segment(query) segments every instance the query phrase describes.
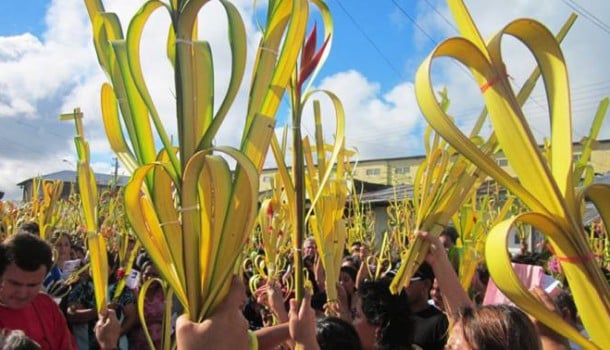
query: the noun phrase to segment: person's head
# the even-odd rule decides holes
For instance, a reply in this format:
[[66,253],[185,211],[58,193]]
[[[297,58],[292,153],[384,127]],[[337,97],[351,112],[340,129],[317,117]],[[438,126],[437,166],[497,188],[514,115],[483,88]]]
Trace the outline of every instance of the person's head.
[[357,331],[364,349],[368,350],[373,349],[381,350],[390,349],[411,349],[414,328],[411,319],[411,314],[407,295],[403,292],[396,295],[391,294],[389,287],[391,281],[388,277],[383,279],[363,283],[358,290],[358,298],[353,324]]
[[430,290],[430,299],[432,299],[436,307],[442,310],[444,310],[444,303],[442,299],[442,294],[439,287],[438,280],[436,277],[433,282],[432,287]]
[[560,312],[563,319],[570,324],[575,327],[578,325],[578,314],[576,306],[573,297],[566,290],[561,290],[557,293],[553,293],[551,297],[553,301],[556,305]]
[[19,232],[24,233],[30,233],[36,235],[40,235],[40,229],[38,223],[34,221],[30,221],[23,223],[19,228]]
[[343,257],[341,266],[349,266],[357,270],[359,269],[360,265],[361,262],[359,258],[351,255],[346,255],[348,256]]
[[36,296],[40,290],[45,277],[52,265],[52,250],[49,244],[36,235],[27,233],[16,234],[11,236],[1,244],[4,251],[4,258],[0,266],[0,302],[10,309],[19,309],[28,305]]
[[146,261],[143,265],[141,275],[142,273],[142,283],[152,278],[155,278],[159,276],[156,268],[152,262],[153,261]]
[[303,257],[312,257],[316,255],[317,253],[317,246],[314,238],[313,237],[309,237],[303,241]]
[[79,244],[73,244],[71,249],[71,253],[74,258],[77,259],[83,260],[85,258],[86,254],[85,247]]
[[339,282],[349,295],[353,294],[355,290],[355,285],[357,270],[352,267],[348,266],[341,266],[340,271]]
[[353,242],[350,248],[350,251],[351,255],[357,257],[362,260],[365,255],[367,254],[367,250],[366,246],[359,241],[354,241],[356,242]]
[[316,337],[320,350],[343,350],[347,349],[354,350],[362,350],[363,348],[357,333],[353,325],[343,319],[335,317],[324,317],[317,319],[316,325]]
[[495,350],[518,349],[529,349],[536,350],[542,348],[539,337],[533,323],[524,312],[513,306],[504,304],[500,305],[487,305],[482,307],[461,309],[456,318],[445,348],[471,350],[482,349]]
[[56,252],[57,256],[57,262],[63,263],[71,258],[72,243],[71,242],[70,235],[65,231],[58,230],[54,232],[51,238],[51,243]]
[[411,279],[409,285],[406,289],[406,292],[409,298],[411,308],[414,312],[418,312],[428,307],[428,301],[435,277],[431,267],[427,262],[423,262]]
[[21,330],[4,330],[0,332],[0,350],[39,350],[41,349],[40,345],[30,338]]
[[439,239],[445,248],[446,249],[448,250],[456,244],[458,236],[458,233],[456,229],[452,226],[448,226],[444,228],[439,237]]

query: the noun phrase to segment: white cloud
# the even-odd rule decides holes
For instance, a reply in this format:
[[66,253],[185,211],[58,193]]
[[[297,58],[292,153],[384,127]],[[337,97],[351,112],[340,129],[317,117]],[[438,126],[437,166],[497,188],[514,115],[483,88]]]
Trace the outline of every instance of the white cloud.
[[[73,124],[58,122],[57,116],[79,106],[84,113],[87,138],[91,145],[96,169],[105,173],[112,168],[112,156],[102,127],[99,102],[100,85],[106,78],[99,67],[92,43],[88,16],[81,0],[52,0],[46,16],[47,31],[39,38],[27,33],[18,36],[0,37],[0,188],[10,198],[19,198],[20,194],[15,184],[30,177],[72,167],[61,159],[74,157]],[[347,146],[359,148],[361,159],[422,154],[422,131],[426,124],[415,101],[412,78],[390,87],[359,72],[349,70],[319,77],[314,85],[335,92],[344,104],[347,126]],[[588,130],[598,100],[610,90],[610,75],[603,63],[610,61],[609,35],[581,16],[574,26],[562,46],[569,68],[576,139]],[[142,49],[144,74],[156,105],[170,135],[176,136],[173,75],[165,53],[165,41],[168,23],[167,15],[160,11],[154,14],[144,32]],[[556,32],[571,11],[565,4],[551,0],[506,2],[498,0],[466,2],[485,39],[515,18],[530,17],[540,20]],[[466,130],[470,127],[482,107],[482,101],[476,85],[461,68],[450,62],[435,63],[434,83],[439,89],[447,84],[452,104],[451,112]],[[229,73],[229,61],[225,17],[217,3],[209,3],[201,14],[200,34],[212,44],[215,67],[216,109],[224,95]],[[456,34],[446,20],[453,21],[445,4],[439,0],[418,3],[418,23],[436,41]],[[240,93],[218,136],[217,144],[238,145],[245,116],[251,74],[247,70]],[[533,59],[520,59],[528,52],[508,39],[505,48],[509,73],[517,86],[523,82],[533,67]],[[543,90],[537,89],[533,94],[535,102],[528,103],[523,110],[532,120],[538,138],[548,132],[548,118],[543,111],[544,103]],[[250,70],[260,34],[251,16],[254,11],[251,0],[241,0],[236,3],[244,15],[249,47],[247,65]],[[125,32],[130,19],[144,1],[104,0],[107,11],[118,12]],[[429,51],[430,40],[416,29],[413,42],[419,43],[421,51],[415,53],[405,62],[396,62],[396,66],[412,67],[417,56]],[[610,3],[599,0],[584,5],[606,23],[610,23]],[[327,140],[332,138],[334,124],[327,99],[322,99]],[[313,118],[306,114],[303,122],[306,132],[313,132]],[[601,138],[610,138],[609,121],[605,122]],[[397,26],[401,13],[390,14],[391,26]],[[286,117],[287,104],[283,103],[282,117]],[[405,51],[413,49],[405,44]]]
[[[366,77],[355,71],[346,71],[322,79],[318,88],[334,92],[342,102],[345,114],[346,124],[346,147],[359,149],[359,159],[370,159],[376,157],[393,157],[400,156],[419,146],[419,140],[412,137],[412,133],[421,122],[414,95],[412,83],[404,83],[394,87],[388,93],[383,93],[378,83],[368,81]],[[335,125],[334,112],[328,99],[322,99],[323,123],[325,130],[327,143],[333,140]],[[304,111],[303,127],[313,139],[314,125],[310,104]]]
[[18,59],[20,57],[24,55],[24,53],[40,50],[42,46],[41,42],[36,37],[29,33],[23,33],[25,34],[8,37],[0,37],[0,62]]
[[[0,132],[0,189],[6,191],[6,198],[20,198],[20,193],[15,184],[28,178],[62,169],[72,169],[73,165],[61,160],[70,158],[74,164],[73,123],[60,123],[57,118],[60,113],[68,113],[78,106],[84,114],[85,132],[91,147],[94,169],[104,172],[112,168],[112,154],[102,126],[99,93],[101,84],[107,79],[100,68],[93,48],[89,20],[85,7],[81,0],[52,0],[45,17],[46,29],[40,39],[29,33],[8,37],[0,37],[0,119],[3,125]],[[169,22],[168,14],[161,9],[153,14],[144,32],[141,49],[144,74],[152,96],[169,135],[176,137],[173,73],[165,52],[165,41],[157,38],[166,38]],[[225,16],[218,4],[212,3],[205,6],[200,15],[200,30],[203,37],[211,42],[216,72],[216,109],[226,89],[230,65]],[[242,128],[247,104],[247,92],[242,92],[234,105],[220,134],[218,143],[238,145],[241,135],[234,130]],[[145,1],[132,1],[112,0],[103,2],[107,11],[115,12],[122,21],[123,31],[127,31],[128,21]],[[251,2],[241,0],[250,47],[248,67],[252,65],[254,50],[260,36],[256,27],[249,19],[253,10]],[[250,74],[246,72],[242,86],[248,86]]]

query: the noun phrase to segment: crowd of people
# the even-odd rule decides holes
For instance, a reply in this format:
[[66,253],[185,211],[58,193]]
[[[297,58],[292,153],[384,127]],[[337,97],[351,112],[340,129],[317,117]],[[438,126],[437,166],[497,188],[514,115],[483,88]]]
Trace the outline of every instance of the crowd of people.
[[[569,341],[512,305],[481,305],[480,300],[467,293],[460,285],[456,271],[457,263],[449,253],[457,237],[456,231],[448,229],[439,238],[422,231],[418,235],[431,244],[426,259],[411,279],[409,285],[396,294],[391,294],[389,286],[397,266],[393,263],[375,280],[371,271],[383,266],[371,266],[368,247],[356,241],[345,255],[337,283],[338,309],[328,309],[324,276],[314,239],[306,239],[302,251],[312,288],[307,292],[300,304],[285,291],[281,281],[268,281],[254,292],[247,290],[248,270],[241,276],[234,276],[229,293],[223,302],[203,322],[195,322],[182,312],[177,302],[172,303],[171,337],[180,350],[199,349],[289,349],[298,344],[303,349],[432,349],[570,349]],[[112,253],[108,253],[110,275],[108,304],[98,314],[92,280],[86,268],[82,269],[88,258],[85,249],[64,232],[53,234],[49,242],[41,239],[31,227],[25,226],[0,244],[0,330],[0,349],[145,349],[150,348],[144,326],[150,335],[154,348],[162,348],[164,317],[166,313],[165,293],[160,283],[152,283],[143,299],[146,324],[142,326],[137,315],[138,286],[122,286],[117,277],[117,260]],[[578,327],[577,313],[567,292],[554,299],[539,287],[531,291],[551,312],[557,312]],[[140,284],[158,276],[154,265],[144,251],[135,258],[134,268],[140,271]],[[76,279],[73,272],[68,276],[63,268],[65,261],[80,261]],[[478,288],[484,288],[483,277],[477,273]]]

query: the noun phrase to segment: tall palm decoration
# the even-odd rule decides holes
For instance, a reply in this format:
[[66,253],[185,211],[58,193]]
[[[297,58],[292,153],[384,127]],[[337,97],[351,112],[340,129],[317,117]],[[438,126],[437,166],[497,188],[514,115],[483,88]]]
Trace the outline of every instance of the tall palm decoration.
[[[266,19],[257,52],[249,89],[249,99],[240,147],[234,148],[214,145],[215,138],[242,85],[247,53],[245,26],[237,8],[227,0],[219,1],[227,17],[232,69],[227,90],[219,106],[214,105],[214,68],[211,45],[197,37],[198,15],[209,1],[202,0],[147,1],[131,20],[125,36],[115,13],[106,13],[101,0],[85,0],[92,24],[94,41],[99,61],[109,80],[101,89],[102,112],[108,138],[113,149],[124,166],[133,175],[125,190],[125,205],[129,220],[140,241],[155,263],[159,271],[193,320],[200,320],[210,313],[227,293],[236,261],[251,229],[256,211],[259,176],[274,129],[276,114],[285,91],[289,86],[305,37],[310,5],[308,0],[269,1]],[[143,77],[140,50],[141,35],[151,15],[158,10],[164,10],[172,21],[166,43],[168,57],[174,69],[174,85],[178,129],[177,146],[170,139]],[[234,171],[229,166],[226,156],[233,158],[236,164]],[[159,141],[161,148],[156,148],[155,140]]]

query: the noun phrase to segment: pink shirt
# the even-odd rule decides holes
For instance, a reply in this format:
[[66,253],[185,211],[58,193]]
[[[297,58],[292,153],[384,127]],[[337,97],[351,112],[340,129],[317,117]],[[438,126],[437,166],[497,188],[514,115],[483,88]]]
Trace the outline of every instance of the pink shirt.
[[67,326],[67,323],[57,304],[47,295],[43,293],[39,293],[29,305],[21,309],[11,309],[0,305],[0,329],[21,330],[29,337],[35,341],[41,346],[42,350],[63,350],[76,349],[76,344],[72,335]]

